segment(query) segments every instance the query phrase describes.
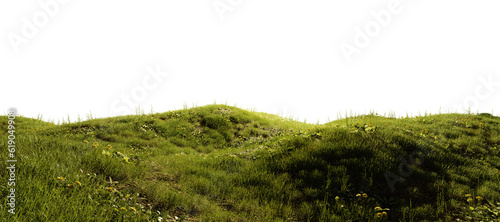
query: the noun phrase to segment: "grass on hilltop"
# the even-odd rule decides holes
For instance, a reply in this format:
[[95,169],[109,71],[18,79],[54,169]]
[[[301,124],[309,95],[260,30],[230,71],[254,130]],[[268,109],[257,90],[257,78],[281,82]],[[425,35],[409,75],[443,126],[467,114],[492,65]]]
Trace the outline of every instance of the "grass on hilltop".
[[[249,111],[225,105],[209,105],[201,107],[146,115],[134,115],[90,120],[58,125],[30,118],[16,117],[16,211],[15,216],[7,212],[6,197],[0,201],[0,217],[12,221],[248,221],[407,221],[498,220],[500,205],[500,118],[485,114],[446,114],[419,116],[412,118],[388,118],[374,114],[351,117],[323,124],[307,124],[268,114]],[[0,116],[0,147],[7,147],[7,116]],[[7,197],[8,171],[0,170],[0,196]],[[0,167],[6,169],[7,149],[2,149]]]

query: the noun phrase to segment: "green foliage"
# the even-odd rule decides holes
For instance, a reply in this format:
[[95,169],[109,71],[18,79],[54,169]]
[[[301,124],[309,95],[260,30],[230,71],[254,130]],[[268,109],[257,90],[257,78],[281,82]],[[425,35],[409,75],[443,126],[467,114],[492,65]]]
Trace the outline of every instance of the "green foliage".
[[212,115],[208,115],[203,118],[203,125],[215,130],[220,129],[225,129],[229,126],[228,121],[227,119],[222,116],[218,115],[210,114]]
[[[499,219],[500,195],[500,118],[487,114],[472,115],[456,114],[427,115],[410,118],[389,118],[373,114],[349,117],[321,125],[307,124],[269,114],[253,112],[223,105],[210,105],[163,113],[96,119],[59,125],[22,117],[16,117],[17,173],[16,189],[17,215],[8,214],[5,202],[0,205],[0,217],[15,221],[159,221],[249,221],[454,221],[458,219],[468,221],[495,221]],[[0,132],[0,146],[7,147],[7,132]],[[4,169],[0,174],[0,181],[8,181],[9,174]],[[0,186],[0,195],[6,197],[9,193],[5,184]],[[5,129],[7,125],[7,117],[0,116],[0,126]],[[1,161],[0,167],[7,168],[7,162]],[[1,152],[0,157],[6,159],[7,152]]]

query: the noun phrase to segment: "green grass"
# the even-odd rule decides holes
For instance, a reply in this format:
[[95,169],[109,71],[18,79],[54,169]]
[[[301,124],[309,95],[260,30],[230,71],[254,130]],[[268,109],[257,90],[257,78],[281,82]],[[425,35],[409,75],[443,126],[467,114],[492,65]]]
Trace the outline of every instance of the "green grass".
[[[11,221],[158,221],[159,216],[165,221],[417,221],[498,220],[500,205],[500,118],[485,114],[446,114],[419,116],[412,118],[388,118],[374,114],[349,117],[320,125],[303,123],[273,115],[244,110],[226,105],[209,105],[194,108],[154,114],[144,114],[89,120],[59,125],[29,118],[16,117],[16,215],[9,214],[6,204],[8,193],[7,149],[1,151],[0,174],[0,217]],[[8,147],[7,116],[0,116],[0,147]]]

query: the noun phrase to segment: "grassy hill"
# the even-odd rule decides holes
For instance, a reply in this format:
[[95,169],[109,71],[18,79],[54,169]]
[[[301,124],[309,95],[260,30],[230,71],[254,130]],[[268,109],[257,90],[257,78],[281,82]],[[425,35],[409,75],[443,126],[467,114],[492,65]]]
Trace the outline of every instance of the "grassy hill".
[[319,125],[302,123],[268,114],[248,111],[224,105],[210,105],[201,107],[147,115],[136,115],[97,119],[59,125],[29,118],[15,117],[16,167],[15,183],[16,215],[8,213],[7,196],[11,193],[7,184],[10,174],[7,170],[8,118],[0,115],[0,159],[0,196],[0,217],[10,221],[446,221],[498,221],[500,208],[500,118],[489,115],[442,114],[403,118],[388,118],[374,114],[352,117]]

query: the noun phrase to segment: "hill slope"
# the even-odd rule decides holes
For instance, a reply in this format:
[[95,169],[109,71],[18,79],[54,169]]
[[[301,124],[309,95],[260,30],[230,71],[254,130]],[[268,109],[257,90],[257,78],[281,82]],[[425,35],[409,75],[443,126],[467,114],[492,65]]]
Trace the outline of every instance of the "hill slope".
[[[0,217],[20,221],[275,221],[404,221],[469,220],[478,219],[498,220],[500,205],[500,118],[488,115],[443,114],[401,119],[387,118],[375,115],[357,116],[320,125],[300,123],[269,114],[252,112],[224,105],[210,105],[202,107],[148,115],[124,116],[59,125],[22,117],[15,118],[16,152],[16,215],[11,214],[5,197],[0,207]],[[9,196],[9,171],[1,170],[0,175],[0,196]],[[7,117],[0,116],[0,146],[8,147]],[[7,160],[8,150],[2,149],[1,158]],[[2,160],[0,167],[6,169],[10,164]]]

